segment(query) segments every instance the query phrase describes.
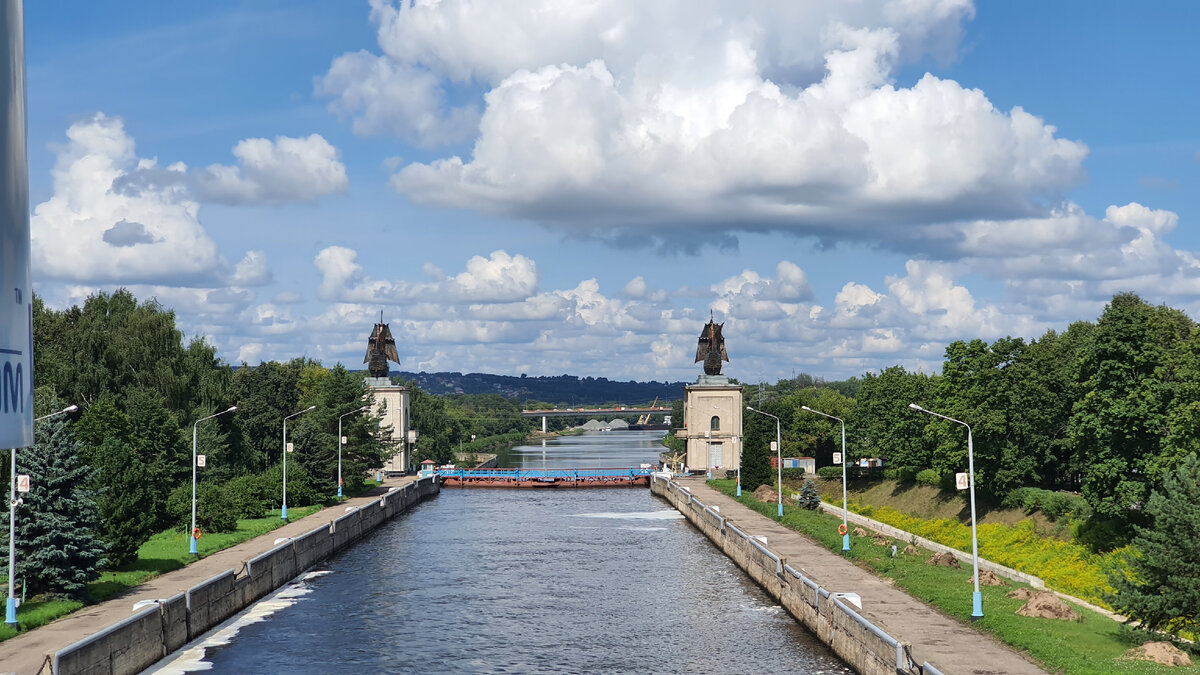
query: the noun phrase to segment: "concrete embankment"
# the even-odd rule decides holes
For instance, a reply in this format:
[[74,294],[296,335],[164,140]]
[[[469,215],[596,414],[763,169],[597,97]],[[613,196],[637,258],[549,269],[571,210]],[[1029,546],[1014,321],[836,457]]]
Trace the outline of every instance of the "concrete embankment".
[[345,549],[382,524],[440,490],[435,478],[422,478],[366,500],[359,500],[341,516],[306,531],[291,536],[277,546],[243,561],[239,569],[226,569],[169,597],[157,600],[148,606],[45,657],[41,671],[57,675],[138,673],[293,579],[306,569]]
[[[702,479],[668,480],[656,477],[651,484],[651,491],[669,502],[799,621],[857,672],[872,675],[903,673],[1042,673],[1046,672],[1012,650],[929,607],[836,554],[707,486]],[[855,593],[861,598],[861,609],[841,593]]]

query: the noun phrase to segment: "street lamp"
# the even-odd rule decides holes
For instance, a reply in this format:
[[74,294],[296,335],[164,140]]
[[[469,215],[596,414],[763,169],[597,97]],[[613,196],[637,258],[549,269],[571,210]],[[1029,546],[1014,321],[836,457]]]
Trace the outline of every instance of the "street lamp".
[[735,452],[737,456],[737,473],[736,496],[740,497],[742,493],[740,477],[741,463],[742,458],[741,453],[741,448],[740,437],[735,436],[731,439],[735,447]]
[[845,437],[845,424],[843,419],[838,417],[817,411],[812,409],[807,406],[801,406],[802,410],[832,419],[838,420],[841,424],[841,434],[842,450],[841,455],[843,470],[843,547],[842,551],[850,551],[849,540],[847,506],[846,467],[847,459]]
[[237,410],[237,406],[233,406],[226,410],[197,420],[193,426],[192,461],[192,497],[191,520],[191,529],[189,537],[189,553],[193,556],[198,555],[196,534],[197,528],[197,500],[196,496],[197,490],[197,428],[199,423]]
[[778,511],[779,518],[783,516],[782,483],[782,470],[780,420],[779,417],[753,408],[747,404],[747,410],[761,414],[775,419],[777,424],[777,439],[776,443],[777,453],[778,481],[779,494]]
[[286,521],[288,519],[287,512],[287,445],[287,420],[315,409],[315,404],[305,409],[284,417],[283,422],[283,469],[282,492],[282,501],[281,518]]
[[342,465],[342,447],[343,443],[342,428],[342,418],[349,415],[365,411],[369,409],[369,405],[365,405],[359,408],[343,414],[339,416],[338,421],[338,488],[337,497],[340,498],[343,496]]
[[[16,626],[17,622],[16,614],[17,606],[15,595],[15,525],[16,508],[18,501],[16,495],[17,480],[16,467],[16,448],[11,448],[10,488],[10,530],[8,584],[8,595],[6,605],[6,616],[5,623]],[[76,411],[79,407],[73,404],[61,410],[35,419],[34,423],[50,418]]]
[[968,471],[970,494],[974,585],[971,620],[973,622],[983,617],[981,595],[979,585],[978,551],[977,542],[973,460],[973,437],[970,425],[960,420],[943,415],[926,409],[914,403],[910,403],[908,408],[935,416],[961,425],[967,428],[968,434]]

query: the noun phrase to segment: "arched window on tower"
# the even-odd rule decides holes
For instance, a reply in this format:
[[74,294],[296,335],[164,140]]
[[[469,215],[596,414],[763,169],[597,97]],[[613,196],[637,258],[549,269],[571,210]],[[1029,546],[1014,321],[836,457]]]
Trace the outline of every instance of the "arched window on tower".
[[712,416],[710,423],[710,429],[713,431],[718,431],[720,428],[720,421],[719,416]]

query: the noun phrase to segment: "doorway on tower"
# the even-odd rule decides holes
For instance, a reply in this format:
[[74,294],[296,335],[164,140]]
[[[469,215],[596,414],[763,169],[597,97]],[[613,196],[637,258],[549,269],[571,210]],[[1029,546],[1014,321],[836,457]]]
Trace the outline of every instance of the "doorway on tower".
[[708,442],[708,461],[707,468],[711,469],[722,465],[723,443],[719,442]]

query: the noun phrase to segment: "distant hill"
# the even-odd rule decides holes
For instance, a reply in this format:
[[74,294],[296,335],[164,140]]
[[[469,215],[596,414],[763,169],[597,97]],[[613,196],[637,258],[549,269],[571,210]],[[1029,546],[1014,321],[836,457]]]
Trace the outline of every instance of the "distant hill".
[[499,394],[508,398],[540,401],[553,404],[580,405],[595,405],[614,403],[637,405],[650,403],[657,397],[660,403],[684,398],[682,389],[688,382],[659,382],[613,381],[606,378],[580,377],[567,375],[534,377],[497,375],[481,373],[440,372],[436,373],[393,371],[391,376],[413,381],[423,390],[433,394]]

